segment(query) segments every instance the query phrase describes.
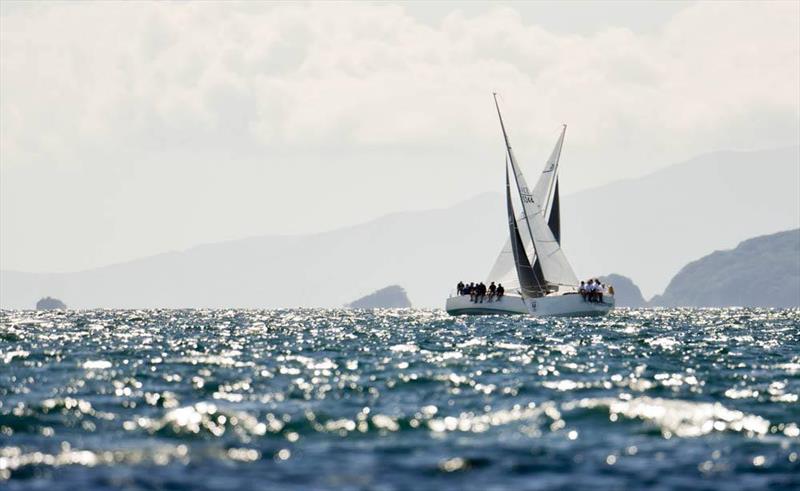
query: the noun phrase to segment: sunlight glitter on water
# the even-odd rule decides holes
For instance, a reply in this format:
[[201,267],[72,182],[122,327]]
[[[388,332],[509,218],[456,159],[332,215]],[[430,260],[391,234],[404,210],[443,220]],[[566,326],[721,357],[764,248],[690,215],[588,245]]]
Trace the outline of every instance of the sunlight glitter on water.
[[693,309],[621,311],[602,319],[527,319],[523,317],[452,318],[440,311],[394,310],[376,312],[307,309],[270,311],[204,310],[0,312],[0,477],[14,490],[33,484],[51,489],[105,488],[131,475],[147,476],[148,482],[124,481],[131,490],[179,482],[179,487],[216,489],[222,487],[328,489],[358,473],[359,487],[394,489],[523,489],[534,476],[547,475],[540,488],[587,487],[602,481],[610,487],[630,488],[645,478],[662,487],[701,485],[709,474],[717,484],[735,487],[746,474],[753,489],[791,488],[799,483],[800,311]]

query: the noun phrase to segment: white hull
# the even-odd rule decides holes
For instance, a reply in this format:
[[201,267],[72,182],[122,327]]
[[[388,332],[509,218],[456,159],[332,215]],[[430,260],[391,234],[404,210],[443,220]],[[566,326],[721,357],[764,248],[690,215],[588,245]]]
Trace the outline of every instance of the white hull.
[[446,311],[452,315],[482,315],[505,314],[526,314],[536,316],[604,316],[614,308],[614,297],[610,295],[605,295],[602,303],[591,302],[585,301],[579,294],[568,294],[566,295],[551,295],[524,301],[522,297],[517,295],[506,295],[499,300],[490,301],[486,299],[482,302],[472,302],[467,295],[449,297],[446,302]]

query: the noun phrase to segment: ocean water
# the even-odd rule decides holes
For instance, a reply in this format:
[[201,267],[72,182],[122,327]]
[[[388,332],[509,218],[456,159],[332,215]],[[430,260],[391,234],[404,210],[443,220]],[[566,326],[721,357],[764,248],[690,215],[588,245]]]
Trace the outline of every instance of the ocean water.
[[56,490],[148,489],[427,490],[660,489],[800,489],[800,310],[694,309],[619,311],[604,319],[536,319],[521,317],[452,318],[441,311],[411,310],[360,311],[338,310],[158,310],[136,311],[0,312],[0,488]]

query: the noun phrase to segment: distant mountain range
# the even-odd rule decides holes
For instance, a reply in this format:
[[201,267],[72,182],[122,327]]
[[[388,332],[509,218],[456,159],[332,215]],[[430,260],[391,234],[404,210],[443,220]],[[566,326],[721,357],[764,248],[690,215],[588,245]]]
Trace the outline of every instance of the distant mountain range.
[[[635,279],[645,297],[663,292],[670,279],[687,263],[716,250],[733,248],[741,241],[754,237],[800,227],[800,146],[753,152],[720,152],[701,156],[638,179],[617,182],[567,197],[562,204],[564,248],[579,277],[605,272],[613,272]],[[562,182],[562,190],[568,188],[568,182]],[[574,165],[567,160],[562,166]]]
[[715,252],[688,264],[673,278],[663,295],[653,298],[650,305],[665,306],[696,306],[700,307],[757,306],[781,308],[800,307],[800,228],[747,240],[738,245],[735,249]]
[[[39,297],[56,296],[74,308],[111,307],[246,307],[261,308],[305,306],[338,307],[352,299],[391,284],[404,286],[416,307],[440,307],[458,281],[483,281],[508,233],[503,196],[499,192],[480,195],[446,209],[391,214],[363,224],[324,233],[299,236],[268,236],[204,245],[76,273],[44,274],[0,271],[0,306],[6,308],[32,308]],[[562,204],[562,233],[564,248],[579,277],[597,276],[600,271],[612,271],[635,279],[647,296],[662,290],[672,276],[690,261],[719,249],[729,248],[748,238],[800,226],[800,146],[759,152],[722,152],[706,155],[638,179],[622,181],[563,197]],[[533,163],[521,163],[528,174],[534,176],[544,157]],[[497,190],[502,189],[502,169],[498,169]],[[575,167],[586,164],[569,162],[568,157],[561,165]],[[568,192],[569,181],[561,181],[562,192]]]

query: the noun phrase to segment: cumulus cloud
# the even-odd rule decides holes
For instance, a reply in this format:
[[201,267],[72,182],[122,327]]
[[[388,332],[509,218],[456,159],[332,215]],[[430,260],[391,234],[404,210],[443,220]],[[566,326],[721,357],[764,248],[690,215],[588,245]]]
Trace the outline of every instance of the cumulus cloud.
[[[568,152],[584,164],[564,171],[577,189],[636,174],[706,151],[730,148],[759,148],[796,143],[800,125],[799,5],[795,2],[755,3],[701,3],[689,5],[652,32],[639,33],[623,25],[586,32],[555,32],[523,18],[511,5],[466,14],[456,8],[438,23],[422,22],[400,5],[353,3],[270,4],[148,3],[57,3],[2,9],[0,37],[0,166],[4,188],[34,186],[38,176],[29,170],[77,172],[108,191],[99,192],[112,217],[132,217],[138,204],[127,202],[116,183],[120,177],[184,180],[186,168],[171,174],[163,168],[189,158],[195,173],[225,163],[227,175],[240,182],[264,178],[264,170],[253,171],[253,161],[261,157],[275,181],[298,181],[308,172],[322,172],[327,185],[308,183],[317,195],[333,200],[335,181],[350,182],[377,165],[402,188],[413,188],[421,176],[400,174],[394,167],[403,162],[418,172],[432,167],[433,184],[419,184],[419,205],[442,204],[486,189],[486,174],[448,178],[464,169],[464,159],[477,156],[472,168],[489,165],[476,159],[499,155],[498,131],[492,114],[491,91],[501,92],[516,141],[533,164],[545,158],[561,122],[569,123]],[[374,196],[366,192],[353,204],[332,205],[330,214],[297,206],[311,229],[365,218],[362,204]],[[5,230],[22,233],[28,217],[6,192],[2,214]],[[268,207],[291,198],[292,187],[267,185],[272,192],[249,205]],[[251,226],[260,217],[246,211],[237,226],[217,234],[228,237],[264,231]],[[375,213],[408,207],[407,193],[385,194]],[[287,230],[287,221],[270,217],[265,224]],[[220,202],[220,216],[243,213]],[[201,238],[188,233],[168,246]],[[331,155],[339,155],[336,173],[330,173]],[[1,261],[24,264],[4,251]],[[170,197],[153,192],[165,207]],[[81,219],[93,220],[88,204]],[[205,190],[217,180],[206,174]],[[225,158],[207,159],[213,152],[223,152]]]

